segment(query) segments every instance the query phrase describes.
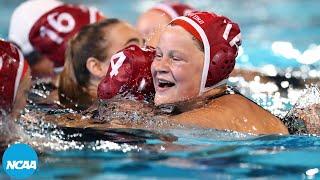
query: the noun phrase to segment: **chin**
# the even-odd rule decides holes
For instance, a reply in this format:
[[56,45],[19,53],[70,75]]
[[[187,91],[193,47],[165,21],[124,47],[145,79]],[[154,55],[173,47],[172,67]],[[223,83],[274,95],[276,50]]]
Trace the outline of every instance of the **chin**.
[[161,96],[156,94],[154,100],[155,105],[158,106],[167,104],[171,104],[177,102],[177,99],[174,98]]

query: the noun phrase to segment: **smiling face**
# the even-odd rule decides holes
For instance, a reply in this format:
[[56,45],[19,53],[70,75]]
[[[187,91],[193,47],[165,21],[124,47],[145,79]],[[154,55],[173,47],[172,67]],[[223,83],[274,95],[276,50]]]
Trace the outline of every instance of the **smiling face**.
[[192,98],[197,97],[199,93],[204,59],[204,54],[198,46],[196,40],[194,40],[192,35],[179,26],[167,26],[161,35],[159,43],[157,48],[156,57],[152,64],[151,68],[154,84],[156,91],[155,99],[154,101],[156,105],[168,104],[169,103],[174,103]]

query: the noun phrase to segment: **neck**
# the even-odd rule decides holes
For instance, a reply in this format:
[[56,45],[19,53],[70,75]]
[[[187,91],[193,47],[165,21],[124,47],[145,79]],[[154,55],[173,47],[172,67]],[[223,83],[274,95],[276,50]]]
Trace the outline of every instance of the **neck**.
[[225,93],[226,89],[227,89],[226,85],[222,85],[222,86],[217,87],[209,90],[203,93],[199,96],[183,101],[171,104],[160,106],[160,108],[164,107],[165,108],[171,109],[176,113],[181,113],[189,111],[202,107],[206,104],[207,104],[209,99],[213,99]]

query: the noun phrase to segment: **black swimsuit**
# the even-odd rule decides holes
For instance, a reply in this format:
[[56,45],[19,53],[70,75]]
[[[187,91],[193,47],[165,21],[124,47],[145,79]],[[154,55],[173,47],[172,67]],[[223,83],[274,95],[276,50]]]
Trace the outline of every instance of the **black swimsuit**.
[[[234,94],[240,95],[248,99],[248,98],[243,95],[239,92],[239,90],[232,86],[227,86],[226,90],[219,94],[217,94],[206,99],[208,101],[222,97],[222,96]],[[182,113],[179,109],[175,104],[165,104],[167,105],[163,105],[159,106],[162,112],[172,115],[177,115],[181,113]],[[257,105],[259,105],[258,104],[250,99],[249,100]]]

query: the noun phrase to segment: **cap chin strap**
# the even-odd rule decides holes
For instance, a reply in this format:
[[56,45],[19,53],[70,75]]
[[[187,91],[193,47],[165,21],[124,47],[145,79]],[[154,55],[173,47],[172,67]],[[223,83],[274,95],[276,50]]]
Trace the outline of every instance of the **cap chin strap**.
[[228,78],[226,79],[224,79],[212,86],[204,88],[205,89],[200,89],[199,94],[199,96],[203,95],[205,92],[209,92],[208,91],[216,88],[227,84]]
[[1,56],[0,58],[0,71],[1,71],[3,64],[3,60]]
[[22,51],[21,53],[19,49],[18,51],[18,47],[17,49],[19,56],[19,66],[17,70],[16,78],[15,79],[14,92],[14,96],[12,102],[14,102],[16,97],[17,93],[21,78],[22,78],[24,66],[25,66],[24,63],[25,63],[23,53],[22,55]]

